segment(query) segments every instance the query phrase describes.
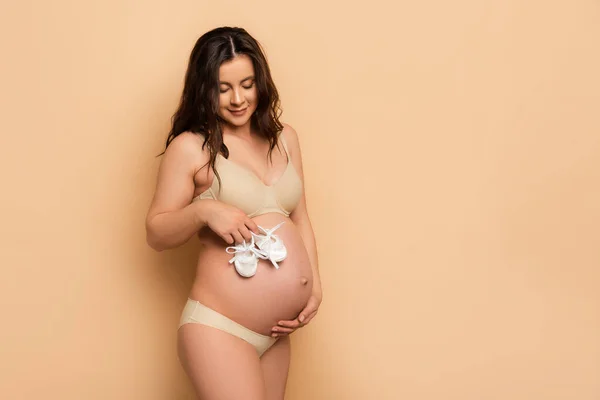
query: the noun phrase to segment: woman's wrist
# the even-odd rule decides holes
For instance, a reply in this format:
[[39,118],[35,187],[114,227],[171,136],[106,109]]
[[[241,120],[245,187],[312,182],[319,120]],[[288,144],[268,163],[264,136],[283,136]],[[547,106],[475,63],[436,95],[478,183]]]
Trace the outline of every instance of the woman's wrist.
[[316,298],[320,301],[322,301],[322,290],[319,285],[319,287],[317,288],[313,288],[312,292],[312,296]]

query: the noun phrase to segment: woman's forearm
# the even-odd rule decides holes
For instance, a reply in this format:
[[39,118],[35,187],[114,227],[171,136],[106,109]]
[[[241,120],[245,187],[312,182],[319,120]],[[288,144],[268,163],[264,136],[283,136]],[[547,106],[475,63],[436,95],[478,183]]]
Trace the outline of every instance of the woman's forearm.
[[146,219],[146,239],[149,246],[158,251],[175,248],[185,243],[201,229],[206,223],[206,214],[208,203],[212,200],[206,199],[204,200],[196,201],[179,210],[157,214]]
[[321,297],[322,295],[322,291],[321,282],[318,265],[318,254],[316,242],[314,232],[311,225],[310,220],[307,219],[301,223],[298,227],[302,238],[308,253],[313,275],[313,293]]

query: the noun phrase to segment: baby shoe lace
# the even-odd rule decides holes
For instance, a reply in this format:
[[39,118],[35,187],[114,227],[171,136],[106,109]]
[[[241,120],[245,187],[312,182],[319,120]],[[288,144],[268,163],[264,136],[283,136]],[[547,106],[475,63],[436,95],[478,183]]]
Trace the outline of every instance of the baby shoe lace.
[[265,259],[269,259],[276,269],[279,269],[277,262],[271,253],[271,248],[284,247],[283,243],[282,243],[280,238],[273,233],[285,223],[283,220],[282,222],[270,229],[266,229],[261,226],[258,226],[259,230],[263,231],[265,235],[257,234],[251,232],[253,239],[256,238],[257,243],[256,244],[260,251],[262,256],[258,257]]
[[259,258],[266,259],[267,257],[264,252],[259,249],[255,247],[254,238],[252,237],[251,241],[247,243],[245,240],[240,244],[230,246],[226,248],[226,252],[234,255],[229,261],[229,263],[234,263],[238,259],[249,256],[252,254],[256,255]]

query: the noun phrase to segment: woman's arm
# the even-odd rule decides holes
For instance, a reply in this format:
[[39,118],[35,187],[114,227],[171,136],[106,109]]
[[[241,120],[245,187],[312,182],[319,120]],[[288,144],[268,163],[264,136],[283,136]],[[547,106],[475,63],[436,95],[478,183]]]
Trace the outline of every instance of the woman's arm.
[[[159,168],[154,196],[146,217],[146,236],[147,242],[153,249],[160,251],[177,247],[185,243],[201,229],[206,223],[205,212],[210,203],[205,201],[197,201],[190,204],[195,190],[194,176],[209,158],[202,150],[200,137],[192,133],[184,132],[175,138],[170,144],[163,155]],[[207,179],[206,173],[199,174],[200,179]]]
[[[318,298],[319,302],[322,300],[322,290],[318,264],[318,255],[317,246],[314,233],[307,209],[304,190],[300,202],[290,215],[290,218],[298,228],[308,253],[313,274],[313,295]],[[295,130],[287,124],[284,124],[285,128],[283,133],[285,137],[293,164],[301,179],[304,187],[304,178],[302,162],[302,156],[298,136]]]
[[[313,275],[313,294],[317,296],[321,301],[322,297],[322,292],[320,276],[318,266],[318,254],[316,242],[313,229],[306,209],[305,199],[303,198],[298,206],[290,216],[290,218],[298,228],[308,253]],[[300,207],[304,210],[299,210]]]
[[[319,273],[317,247],[313,229],[308,215],[304,190],[300,202],[290,215],[290,218],[298,228],[303,241],[308,253],[313,275],[313,284],[312,293],[303,309],[295,319],[284,321],[278,321],[278,324],[272,328],[272,336],[276,337],[281,336],[288,335],[297,329],[307,324],[314,318],[317,313],[322,300],[322,287]],[[290,126],[284,123],[284,134],[292,162],[301,179],[304,187],[304,178],[299,140],[296,131]]]

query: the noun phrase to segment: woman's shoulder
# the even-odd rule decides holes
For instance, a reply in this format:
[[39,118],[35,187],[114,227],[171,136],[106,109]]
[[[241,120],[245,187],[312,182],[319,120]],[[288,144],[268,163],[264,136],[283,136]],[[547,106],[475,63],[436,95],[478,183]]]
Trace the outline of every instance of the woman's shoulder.
[[281,122],[283,128],[280,134],[285,138],[283,139],[289,142],[290,141],[297,141],[298,139],[298,135],[296,131],[290,124],[283,122]]
[[287,145],[292,149],[299,147],[299,144],[298,135],[296,131],[290,124],[283,122],[282,121],[283,128],[280,134]]
[[205,138],[203,134],[189,131],[186,131],[181,133],[171,140],[164,154],[169,158],[177,159],[181,162],[188,162],[192,165],[203,164],[209,159],[209,151],[207,146],[203,146]]
[[202,151],[203,144],[205,140],[204,134],[195,132],[188,131],[184,131],[172,139],[167,149],[172,146],[175,149],[180,152],[195,152],[199,150]]

